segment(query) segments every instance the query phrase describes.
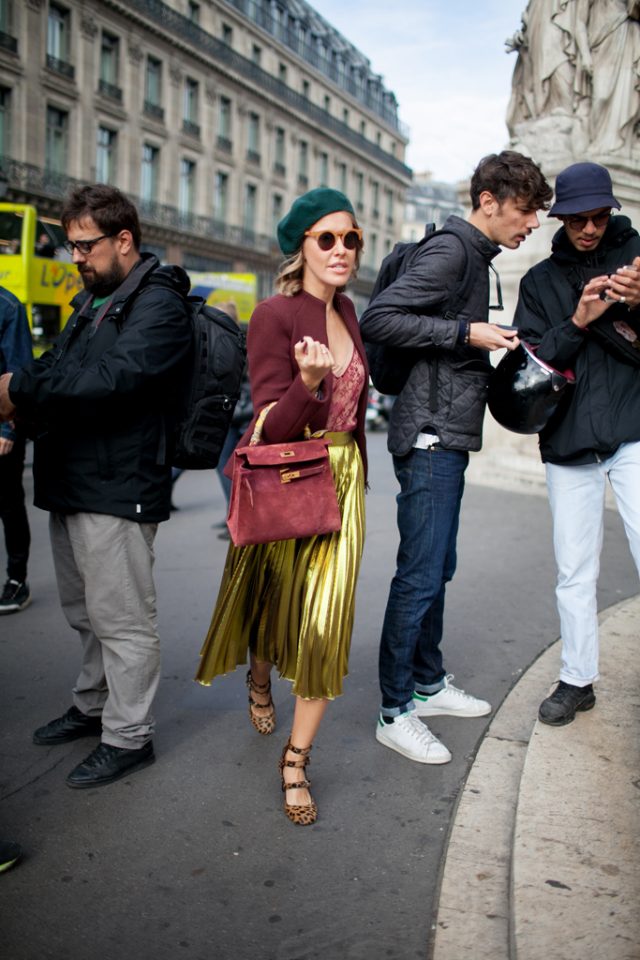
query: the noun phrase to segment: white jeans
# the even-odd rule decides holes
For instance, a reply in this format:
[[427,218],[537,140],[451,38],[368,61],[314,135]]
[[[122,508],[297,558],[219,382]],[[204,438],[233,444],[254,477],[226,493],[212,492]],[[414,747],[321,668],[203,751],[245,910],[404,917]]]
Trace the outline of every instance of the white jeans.
[[553,533],[555,556],[558,569],[556,595],[561,627],[562,647],[561,680],[577,686],[584,686],[598,679],[598,628],[596,591],[603,535],[605,484],[608,477],[614,493],[636,567],[640,575],[640,442],[622,444],[615,454],[603,462],[576,466],[546,465],[546,477],[553,522]]
[[52,513],[50,517],[50,533],[61,606],[70,626],[78,632],[82,645],[82,667],[73,691],[73,704],[85,714],[102,717],[102,741],[114,746],[137,749],[150,740],[153,732],[152,704],[160,677],[160,647],[157,625],[155,590],[152,575],[153,545],[157,524],[142,524],[109,515],[86,513],[64,515]]

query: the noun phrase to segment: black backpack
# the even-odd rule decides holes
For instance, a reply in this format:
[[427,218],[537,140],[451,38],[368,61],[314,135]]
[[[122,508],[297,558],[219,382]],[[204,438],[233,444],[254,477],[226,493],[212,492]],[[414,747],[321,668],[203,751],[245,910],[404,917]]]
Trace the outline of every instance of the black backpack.
[[187,297],[192,327],[192,347],[187,374],[178,406],[178,414],[175,426],[170,461],[173,466],[185,469],[207,469],[216,468],[239,395],[246,361],[245,335],[234,320],[221,310],[209,305],[200,297]]
[[[436,230],[434,222],[425,225],[425,234],[418,242],[401,242],[396,244],[391,251],[382,261],[370,299],[369,304],[373,303],[380,292],[405,273],[419,250],[436,235],[450,233],[459,238],[462,245],[464,256],[457,283],[458,291],[451,304],[444,314],[444,318],[455,319],[459,309],[467,298],[469,256],[465,245],[458,233],[444,229]],[[397,395],[402,391],[415,364],[427,352],[419,350],[366,341],[365,345],[372,383],[375,389],[382,394]]]

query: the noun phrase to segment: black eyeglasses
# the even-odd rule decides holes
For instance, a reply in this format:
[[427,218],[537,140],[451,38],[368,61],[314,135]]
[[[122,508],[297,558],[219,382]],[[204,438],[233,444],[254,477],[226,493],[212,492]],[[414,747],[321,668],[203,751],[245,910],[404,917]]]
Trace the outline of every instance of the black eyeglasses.
[[590,221],[596,228],[604,227],[610,218],[611,210],[590,216],[568,216],[563,218],[566,225],[575,230],[583,230]]
[[497,304],[491,304],[490,302],[488,309],[500,311],[504,310],[504,309],[500,277],[496,269],[491,262],[489,264],[489,268],[495,277],[496,285]]
[[104,239],[112,237],[114,235],[102,235],[94,239],[74,241],[66,240],[63,245],[67,251],[71,254],[76,250],[84,256],[90,255],[94,246]]
[[315,238],[321,250],[328,253],[336,244],[338,239],[342,240],[344,247],[349,250],[358,250],[362,245],[362,239],[363,231],[359,228],[352,228],[346,231],[305,231],[305,236]]

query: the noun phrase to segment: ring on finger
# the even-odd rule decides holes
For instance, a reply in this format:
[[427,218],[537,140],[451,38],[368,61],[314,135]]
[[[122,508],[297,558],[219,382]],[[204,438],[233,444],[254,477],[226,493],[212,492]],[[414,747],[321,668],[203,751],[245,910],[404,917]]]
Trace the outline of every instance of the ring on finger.
[[620,298],[620,302],[622,303],[626,303],[626,298],[625,296],[621,296]]

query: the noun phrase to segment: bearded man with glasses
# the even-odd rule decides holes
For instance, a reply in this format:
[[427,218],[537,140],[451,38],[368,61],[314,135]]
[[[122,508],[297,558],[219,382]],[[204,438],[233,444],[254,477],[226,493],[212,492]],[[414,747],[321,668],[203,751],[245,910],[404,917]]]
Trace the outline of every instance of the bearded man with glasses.
[[620,209],[607,168],[595,163],[581,162],[564,169],[556,179],[556,201],[549,213],[564,224],[553,238],[551,256],[532,268],[522,280],[515,320],[519,336],[537,349],[538,357],[557,369],[573,369],[576,383],[568,392],[568,401],[538,435],[553,519],[554,550],[558,569],[556,595],[561,627],[562,652],[558,686],[539,706],[539,720],[556,727],[574,721],[576,712],[589,710],[596,704],[593,684],[598,678],[598,624],[596,591],[602,542],[605,484],[608,479],[615,495],[635,563],[640,573],[640,316],[640,237],[626,216],[611,216],[612,208]]
[[70,251],[86,288],[72,300],[73,313],[52,349],[26,367],[0,378],[0,419],[21,419],[34,424],[34,504],[50,513],[50,534],[61,605],[70,626],[78,633],[82,647],[81,669],[73,691],[73,704],[64,714],[34,731],[33,743],[50,747],[84,737],[97,737],[101,743],[67,776],[66,784],[77,789],[105,785],[154,762],[152,703],[159,683],[160,659],[153,567],[153,545],[158,522],[169,518],[172,471],[163,454],[174,401],[191,346],[191,324],[185,300],[190,280],[180,267],[160,266],[155,256],[140,252],[141,232],[136,208],[119,190],[101,183],[76,189],[63,207],[61,218]]

